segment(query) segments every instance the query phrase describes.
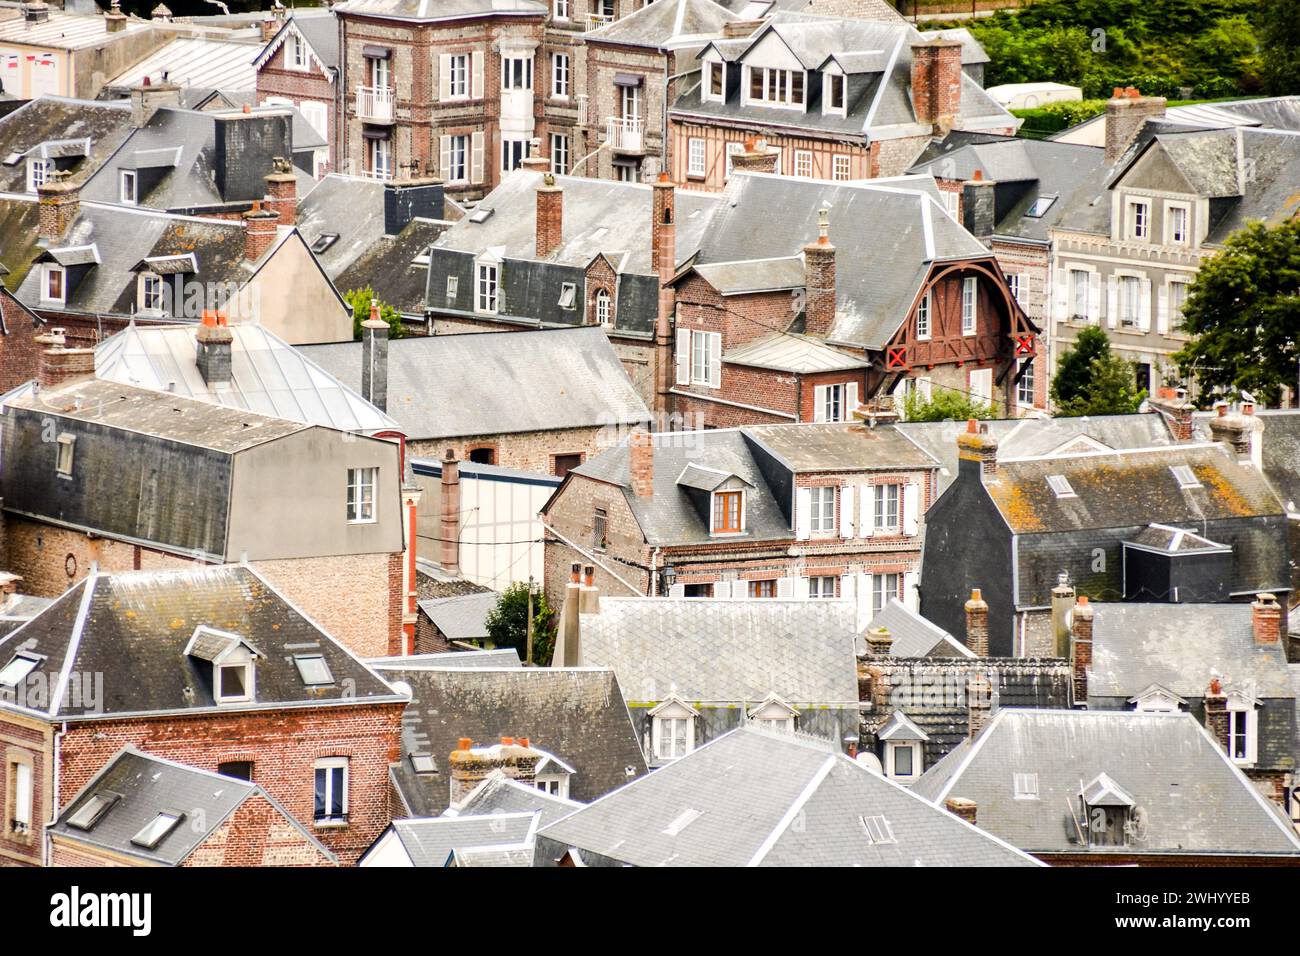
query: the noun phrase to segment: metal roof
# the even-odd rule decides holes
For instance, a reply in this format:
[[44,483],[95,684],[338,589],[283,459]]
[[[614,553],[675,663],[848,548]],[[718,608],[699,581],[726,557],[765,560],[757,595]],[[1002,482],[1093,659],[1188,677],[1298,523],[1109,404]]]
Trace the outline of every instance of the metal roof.
[[178,37],[107,81],[104,85],[110,88],[123,88],[137,85],[147,78],[153,85],[166,80],[181,86],[211,89],[252,90],[256,88],[256,74],[252,62],[258,48],[257,44],[199,37]]

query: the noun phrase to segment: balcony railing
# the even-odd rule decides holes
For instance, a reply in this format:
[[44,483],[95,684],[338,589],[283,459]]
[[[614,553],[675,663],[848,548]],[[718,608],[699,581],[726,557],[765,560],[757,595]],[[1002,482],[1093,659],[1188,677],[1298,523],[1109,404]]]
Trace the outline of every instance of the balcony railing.
[[394,120],[394,92],[392,88],[386,87],[358,87],[356,94],[356,113],[362,121],[390,123]]
[[613,149],[631,152],[641,152],[644,148],[644,121],[638,118],[608,117],[606,125],[606,143]]
[[608,15],[587,13],[583,16],[582,21],[584,31],[589,32],[608,25],[614,22],[615,17]]

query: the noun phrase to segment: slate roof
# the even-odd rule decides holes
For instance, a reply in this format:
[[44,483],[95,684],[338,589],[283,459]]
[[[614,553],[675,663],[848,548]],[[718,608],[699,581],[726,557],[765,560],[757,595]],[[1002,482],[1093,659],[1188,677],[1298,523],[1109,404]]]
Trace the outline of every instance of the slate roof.
[[[1223,854],[1235,856],[1300,854],[1300,841],[1285,818],[1253,785],[1191,714],[1144,714],[1128,711],[1040,711],[1001,709],[973,744],[965,742],[912,786],[913,792],[940,805],[950,796],[975,800],[980,828],[1030,852],[1176,855]],[[1080,788],[1101,773],[1107,774],[1143,808],[1147,822],[1145,839],[1126,848],[1080,847],[1068,812],[1077,807]],[[1013,799],[1014,773],[1037,773],[1038,800]]]
[[397,236],[379,236],[342,271],[333,276],[336,287],[345,292],[369,286],[382,292],[384,301],[404,315],[424,318],[428,277],[427,255],[429,248],[448,226],[444,223],[417,217]]
[[[412,697],[403,718],[403,757],[391,773],[411,814],[424,817],[442,812],[450,801],[449,756],[463,736],[478,742],[494,742],[502,736],[527,736],[532,746],[553,755],[575,769],[569,781],[569,795],[574,800],[589,801],[623,784],[630,777],[645,773],[646,765],[619,686],[612,670],[596,668],[432,667],[420,662],[410,667],[402,657],[370,662],[389,682],[401,682],[412,688]],[[416,773],[410,757],[417,754],[432,756],[436,771],[430,774]]]
[[167,80],[183,87],[192,88],[256,90],[256,72],[251,64],[259,46],[246,41],[219,39],[207,35],[176,38],[105,82],[104,86],[109,89],[124,89],[138,85],[146,76],[153,85]]
[[[1257,409],[1254,412],[1258,438],[1264,474],[1289,512],[1300,514],[1300,411],[1291,409]],[[1197,414],[1194,420],[1198,433],[1207,440],[1211,438],[1208,427],[1208,420],[1214,413]]]
[[497,592],[490,591],[444,598],[419,601],[417,606],[443,634],[449,640],[478,640],[488,637],[486,622],[489,613],[495,608],[500,596]]
[[[633,387],[603,328],[591,326],[561,330],[479,333],[394,339],[388,343],[387,413],[398,422],[409,439],[416,440],[473,435],[491,435],[648,422],[650,413]],[[361,342],[300,346],[301,353],[347,385],[359,389],[361,376]]]
[[[253,567],[229,565],[163,572],[94,573],[71,587],[46,610],[0,641],[0,657],[7,663],[18,652],[41,658],[31,677],[57,686],[60,673],[103,676],[101,693],[70,693],[37,703],[7,694],[0,707],[34,713],[48,719],[73,721],[141,714],[225,712],[404,702],[405,698],[275,591]],[[215,704],[211,666],[183,653],[196,629],[201,626],[236,634],[255,645],[261,655],[255,662],[255,702]],[[322,656],[335,680],[331,685],[306,686],[293,657],[308,653]]]
[[891,598],[884,608],[874,614],[871,623],[871,629],[886,628],[894,640],[890,648],[890,656],[901,658],[943,656],[974,658],[974,654],[960,640],[909,609],[895,598]]
[[[299,197],[296,225],[310,246],[327,233],[339,238],[316,257],[332,281],[383,238],[385,225],[384,208],[385,182],[377,180],[330,173]],[[345,293],[354,287],[341,282],[338,287]],[[420,284],[421,296],[424,288],[423,275]]]
[[396,422],[307,358],[304,354],[259,325],[231,325],[231,382],[218,388],[207,385],[195,362],[197,326],[144,327],[134,323],[96,346],[96,376],[101,379],[147,388],[272,417],[368,434],[400,428]]
[[[823,341],[796,333],[784,332],[751,341],[727,351],[722,358],[723,363],[806,374],[828,371],[852,370],[868,367],[870,363],[827,345]],[[803,288],[802,265],[801,274],[795,287]],[[710,267],[703,266],[696,269],[703,276]]]
[[793,535],[790,524],[763,476],[742,431],[737,429],[692,432],[660,433],[653,435],[653,496],[641,497],[632,494],[629,469],[629,449],[625,443],[588,459],[569,473],[620,486],[648,544],[654,545],[674,545],[706,542],[710,539],[707,515],[702,514],[676,482],[684,467],[691,462],[738,476],[753,488],[746,501],[745,541],[790,539]]
[[[22,594],[12,594],[6,599],[0,599],[0,639],[12,632],[52,604],[54,599]],[[0,573],[0,578],[4,577],[4,573]]]
[[508,777],[500,769],[491,773],[472,791],[457,804],[448,808],[443,815],[460,817],[483,816],[494,814],[535,813],[539,814],[539,826],[544,826],[566,816],[584,805],[576,801],[556,796]]
[[793,257],[818,234],[817,214],[822,207],[829,210],[829,238],[840,262],[861,262],[863,267],[837,271],[836,319],[826,340],[831,343],[870,349],[881,349],[905,319],[934,261],[950,259],[991,259],[990,251],[945,213],[931,177],[851,183],[836,183],[751,173],[733,173],[722,195],[725,200],[713,215],[699,249],[698,264]]
[[890,425],[872,427],[862,422],[810,423],[748,426],[741,430],[744,435],[761,446],[794,472],[820,472],[880,470],[933,469],[938,465],[931,455],[909,439],[905,433]]
[[650,3],[612,23],[584,34],[584,42],[608,42],[626,45],[659,49],[672,49],[686,44],[697,45],[705,38],[720,35],[724,24],[738,19],[737,14],[710,0],[672,0],[663,4]]
[[[259,785],[141,753],[128,745],[109,762],[68,805],[48,832],[56,836],[151,863],[173,866],[182,865],[199,846],[217,831],[240,806],[255,796],[266,800],[284,818],[281,822],[295,828],[327,861],[337,862],[336,857]],[[151,850],[136,843],[132,839],[161,813],[171,813],[183,812],[183,819]],[[89,832],[68,823],[95,795],[106,792],[118,798]]]
[[[437,652],[435,653],[403,656],[400,661],[403,667],[424,667],[438,669],[460,668],[483,669],[497,669],[523,666],[514,648],[495,648],[486,650]],[[393,660],[386,656],[368,661],[374,666]]]
[[408,21],[424,21],[487,16],[544,16],[548,6],[535,0],[348,0],[332,7],[336,14],[351,15]]
[[[44,96],[30,101],[0,118],[0,161],[13,154],[24,155],[46,142],[74,139],[90,140],[90,155],[70,168],[72,184],[82,182],[113,153],[130,132],[131,110],[128,103],[94,102],[51,96]],[[0,163],[0,192],[18,193],[26,191],[26,161],[11,164]],[[12,269],[17,264],[6,259],[6,264]]]
[[552,860],[574,847],[587,865],[680,866],[991,866],[1034,865],[1029,858],[947,812],[938,809],[820,742],[796,734],[746,728],[730,732],[647,776],[539,831],[538,851]]
[[[1231,451],[1221,444],[1199,444],[1117,452],[1095,452],[1054,457],[999,460],[996,476],[985,480],[985,487],[1012,532],[1022,534],[1145,525],[1151,522],[1202,521],[1283,514],[1282,506],[1260,472],[1240,465]],[[1188,465],[1202,485],[1183,489],[1169,469],[1178,465]],[[1048,485],[1048,476],[1064,475],[1076,495],[1059,498]]]
[[454,852],[476,848],[526,848],[532,841],[538,821],[536,813],[512,813],[480,816],[439,817],[424,819],[405,819],[392,821],[391,828],[415,867],[446,867]]
[[601,598],[600,613],[582,616],[581,652],[584,664],[612,668],[630,701],[662,701],[674,694],[688,701],[760,703],[773,693],[794,708],[816,705],[858,706],[855,654],[856,620],[851,602],[773,599],[755,600],[724,600],[685,598],[607,598]]
[[1239,691],[1261,699],[1293,697],[1282,643],[1262,644],[1254,641],[1251,606],[1247,604],[1094,603],[1093,658],[1088,680],[1089,697],[1130,699],[1155,683],[1184,698],[1204,697],[1212,677],[1221,678],[1225,692]]

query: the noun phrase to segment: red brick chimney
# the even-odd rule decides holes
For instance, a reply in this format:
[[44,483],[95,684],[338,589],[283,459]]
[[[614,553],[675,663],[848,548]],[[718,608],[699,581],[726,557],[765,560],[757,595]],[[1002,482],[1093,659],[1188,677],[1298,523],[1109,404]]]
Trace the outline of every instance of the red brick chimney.
[[805,333],[812,336],[824,337],[828,335],[834,323],[836,311],[836,270],[835,249],[828,237],[828,211],[824,208],[818,210],[818,238],[804,247],[805,297]]
[[54,243],[64,236],[79,213],[79,198],[80,186],[69,182],[69,172],[57,171],[49,180],[37,187],[38,201],[38,238]]
[[1221,681],[1218,677],[1213,677],[1203,699],[1206,728],[1218,742],[1225,752],[1231,754],[1230,720],[1226,696],[1223,692]]
[[535,249],[537,258],[542,259],[548,258],[563,242],[563,188],[556,184],[554,176],[547,172],[536,191]]
[[282,157],[273,158],[274,170],[265,177],[267,191],[264,203],[266,209],[276,213],[278,217],[278,224],[289,226],[295,225],[297,218],[296,178],[293,173],[291,163]]
[[1194,404],[1187,400],[1186,390],[1182,388],[1163,386],[1157,389],[1156,395],[1148,398],[1148,406],[1163,416],[1172,436],[1176,441],[1185,442],[1191,441],[1193,437],[1193,420]]
[[662,173],[653,185],[652,198],[651,248],[652,265],[659,282],[658,304],[655,331],[655,412],[663,422],[671,408],[670,392],[674,382],[674,366],[672,324],[675,311],[675,288],[670,284],[674,276],[676,262],[675,221],[675,187],[666,173]]
[[1252,626],[1255,643],[1260,644],[1279,644],[1282,637],[1282,609],[1274,594],[1268,593],[1258,593],[1252,605]]
[[242,216],[245,235],[245,259],[251,263],[258,262],[275,241],[279,217],[277,213],[263,209],[261,202],[255,202],[253,208]]
[[977,588],[972,590],[970,599],[965,603],[966,627],[966,646],[978,657],[989,657],[989,646],[988,605],[982,598],[981,590]]
[[528,786],[535,786],[537,766],[543,755],[531,747],[528,737],[515,738],[503,736],[498,744],[484,747],[474,747],[471,738],[459,738],[457,749],[450,754],[450,802],[454,805],[459,803],[487,777],[499,769],[509,778]]
[[653,486],[654,468],[654,448],[652,436],[642,429],[636,429],[629,438],[629,462],[630,480],[634,495],[638,497],[651,497],[654,492]]
[[1135,87],[1121,88],[1116,87],[1106,105],[1105,122],[1105,147],[1104,160],[1109,165],[1117,161],[1136,138],[1148,118],[1165,116],[1166,99],[1162,97],[1143,97]]
[[1087,596],[1081,595],[1071,613],[1071,658],[1073,701],[1074,706],[1079,707],[1087,703],[1088,693],[1088,671],[1092,662],[1094,609],[1089,605]]
[[41,389],[52,389],[74,380],[93,377],[95,373],[95,350],[91,348],[66,348],[66,339],[63,328],[56,328],[33,338],[42,349],[39,362],[38,381]]
[[959,797],[949,797],[945,803],[945,808],[956,816],[973,825],[977,825],[977,805],[975,801]]
[[998,466],[997,460],[998,442],[987,430],[987,424],[981,423],[975,419],[968,419],[966,431],[958,436],[959,462],[963,461],[978,462],[983,477],[991,477],[996,475]]
[[454,576],[459,573],[460,496],[459,477],[459,461],[455,458],[454,449],[448,447],[442,462],[441,487],[441,539],[439,548],[441,569]]
[[975,739],[987,724],[992,715],[992,684],[985,674],[975,674],[969,677],[966,687],[966,700],[968,712],[968,735],[971,740]]
[[912,45],[911,87],[913,107],[917,122],[932,125],[938,133],[948,133],[960,113],[962,72],[961,64],[962,46],[961,41],[938,39]]
[[1249,414],[1234,413],[1226,402],[1218,402],[1215,407],[1216,415],[1209,420],[1209,428],[1213,440],[1230,446],[1239,459],[1248,460],[1252,459],[1252,440],[1254,436],[1256,420],[1251,405]]

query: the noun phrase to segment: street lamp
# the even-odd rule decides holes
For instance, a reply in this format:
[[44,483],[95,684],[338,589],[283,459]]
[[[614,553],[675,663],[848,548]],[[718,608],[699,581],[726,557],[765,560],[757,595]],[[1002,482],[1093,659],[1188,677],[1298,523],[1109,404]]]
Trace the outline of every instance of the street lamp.
[[661,595],[667,595],[676,583],[677,575],[676,570],[670,565],[662,569],[661,576]]

